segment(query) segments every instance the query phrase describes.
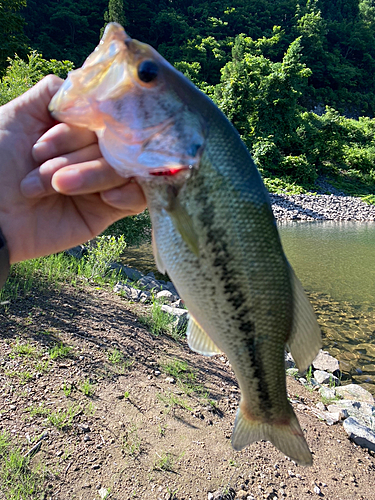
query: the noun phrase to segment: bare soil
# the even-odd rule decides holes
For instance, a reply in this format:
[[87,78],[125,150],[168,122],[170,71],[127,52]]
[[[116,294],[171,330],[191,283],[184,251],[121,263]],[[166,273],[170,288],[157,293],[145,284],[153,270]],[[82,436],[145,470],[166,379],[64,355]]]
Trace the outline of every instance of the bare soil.
[[[59,290],[37,291],[0,309],[0,363],[0,432],[8,431],[15,443],[22,444],[24,454],[33,447],[42,433],[49,432],[32,461],[32,465],[43,464],[46,472],[40,498],[55,500],[98,500],[107,492],[112,500],[143,499],[207,500],[209,492],[228,493],[224,498],[287,499],[302,500],[321,497],[331,500],[375,500],[375,455],[351,443],[341,425],[329,426],[312,413],[319,395],[308,391],[293,379],[288,379],[288,392],[314,456],[314,465],[308,468],[297,466],[269,443],[259,442],[238,453],[231,449],[230,438],[240,394],[231,368],[224,357],[209,359],[191,352],[184,340],[179,341],[167,336],[153,336],[136,318],[146,307],[132,304],[104,289],[63,287]],[[71,346],[69,357],[53,359],[48,354],[53,345]],[[47,417],[47,410],[60,416],[71,407],[73,418],[54,425]],[[170,382],[168,370],[173,367],[186,367]],[[35,352],[23,352],[21,346],[35,347]],[[7,498],[6,493],[0,491],[0,498]]]

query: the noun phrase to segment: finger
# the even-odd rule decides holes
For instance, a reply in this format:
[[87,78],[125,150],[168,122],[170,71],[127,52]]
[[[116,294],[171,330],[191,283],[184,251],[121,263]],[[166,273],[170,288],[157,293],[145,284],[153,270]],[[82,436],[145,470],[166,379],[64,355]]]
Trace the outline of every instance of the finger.
[[135,215],[143,211],[146,207],[146,200],[142,189],[137,183],[132,180],[123,186],[106,191],[102,191],[100,194],[102,199],[106,204],[111,206],[124,212],[124,216],[129,215]]
[[62,194],[69,195],[77,195],[90,194],[115,188],[129,182],[129,179],[119,176],[115,170],[108,164],[104,158],[100,158],[89,162],[79,163],[59,170],[52,176],[51,184],[54,190]]
[[42,163],[52,158],[61,156],[78,150],[84,148],[90,144],[97,143],[97,139],[95,133],[84,128],[78,127],[63,123],[59,123],[47,131],[36,143],[33,147],[32,152],[33,157],[38,163]]
[[[28,198],[32,198],[45,196],[51,194],[54,190],[51,183],[53,175],[58,171],[66,167],[99,159],[101,155],[99,148],[97,143],[87,147],[73,153],[51,159],[42,164],[39,168],[33,170],[21,181],[21,193]],[[95,164],[90,166],[94,168]]]

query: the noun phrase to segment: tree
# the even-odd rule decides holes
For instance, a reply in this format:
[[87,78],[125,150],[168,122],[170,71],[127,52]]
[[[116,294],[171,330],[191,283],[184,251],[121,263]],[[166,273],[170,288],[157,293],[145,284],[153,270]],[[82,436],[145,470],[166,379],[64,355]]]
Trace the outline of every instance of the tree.
[[20,9],[26,6],[26,0],[2,0],[0,3],[0,76],[4,71],[7,64],[7,58],[12,57],[18,52],[21,56],[26,54],[27,47],[27,39],[23,32],[24,20],[19,13]]
[[108,6],[108,10],[104,14],[104,19],[105,23],[101,31],[100,35],[102,36],[104,32],[106,25],[110,22],[114,22],[118,23],[124,27],[126,23],[124,11],[124,0],[109,0]]

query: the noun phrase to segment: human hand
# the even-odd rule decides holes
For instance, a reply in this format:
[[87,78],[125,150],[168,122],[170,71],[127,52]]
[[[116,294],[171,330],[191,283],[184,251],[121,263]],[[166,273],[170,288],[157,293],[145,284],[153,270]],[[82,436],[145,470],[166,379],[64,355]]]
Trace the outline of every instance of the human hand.
[[61,84],[61,79],[49,75],[23,95],[0,108],[0,149],[1,153],[0,172],[0,226],[8,243],[11,263],[57,252],[91,239],[116,220],[142,211],[146,205],[142,190],[136,183],[120,177],[101,156],[95,134],[87,130],[56,123],[48,111],[48,103]]

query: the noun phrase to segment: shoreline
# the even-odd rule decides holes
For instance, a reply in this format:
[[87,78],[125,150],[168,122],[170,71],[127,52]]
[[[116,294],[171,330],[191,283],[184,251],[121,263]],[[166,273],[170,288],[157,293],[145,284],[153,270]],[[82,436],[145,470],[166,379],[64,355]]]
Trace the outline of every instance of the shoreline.
[[330,194],[332,195],[318,194],[285,195],[279,194],[269,193],[271,204],[276,221],[327,221],[344,222],[348,221],[357,222],[375,222],[375,205],[368,205],[359,198],[344,195]]

